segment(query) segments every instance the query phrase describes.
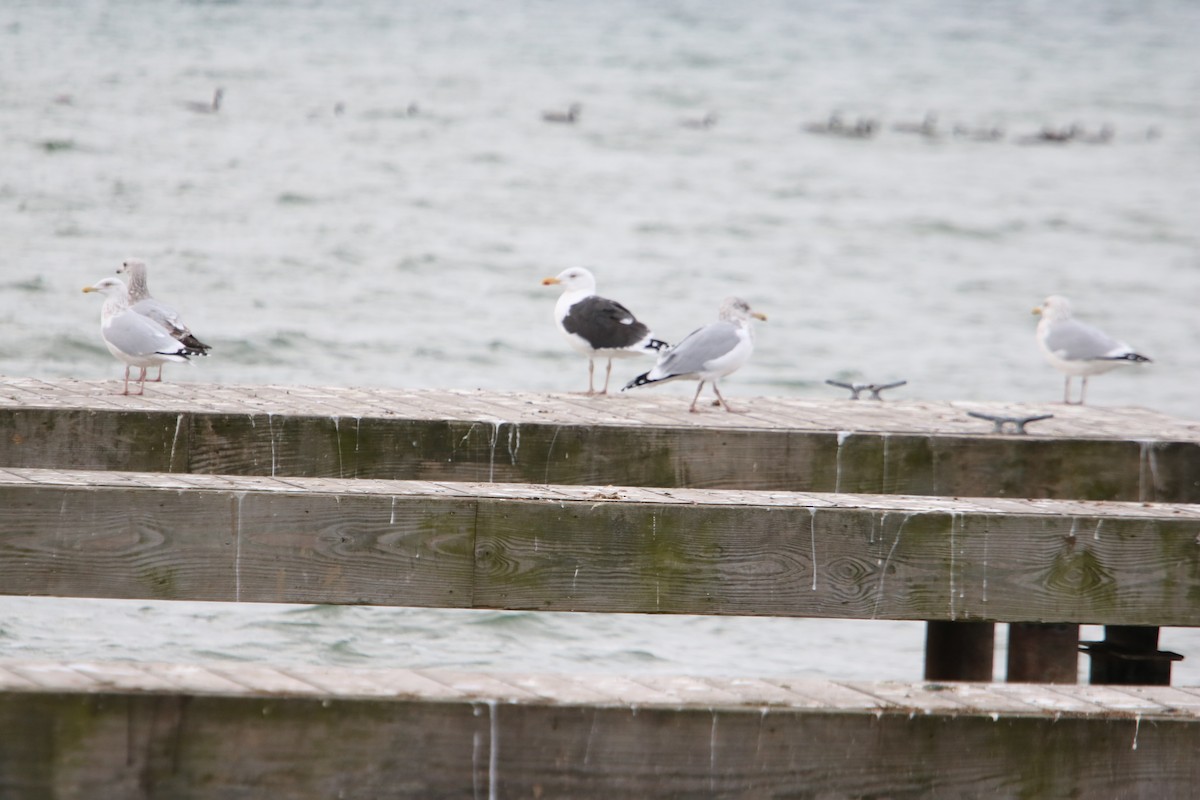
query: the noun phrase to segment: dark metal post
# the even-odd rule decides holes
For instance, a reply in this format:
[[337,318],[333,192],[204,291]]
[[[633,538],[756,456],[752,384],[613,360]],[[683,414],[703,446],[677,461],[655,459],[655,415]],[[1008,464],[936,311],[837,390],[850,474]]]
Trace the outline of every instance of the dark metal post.
[[1158,650],[1159,627],[1149,626],[1113,626],[1105,626],[1105,640],[1098,642],[1083,642],[1082,649],[1091,657],[1090,682],[1096,684],[1139,685],[1170,685],[1171,663],[1184,658],[1180,654]]

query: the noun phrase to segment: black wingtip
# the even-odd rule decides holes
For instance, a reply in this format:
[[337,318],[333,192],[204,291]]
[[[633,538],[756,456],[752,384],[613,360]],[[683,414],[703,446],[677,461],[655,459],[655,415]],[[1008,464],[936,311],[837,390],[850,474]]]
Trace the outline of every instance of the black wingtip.
[[664,341],[652,338],[651,338],[646,345],[646,349],[657,351],[670,348],[670,344]]
[[180,343],[184,345],[188,350],[190,355],[207,356],[212,347],[198,340],[193,334],[188,334],[179,338]]
[[1116,357],[1111,360],[1124,361],[1135,363],[1152,363],[1152,359],[1137,353],[1127,353]]
[[623,391],[645,385],[654,381],[648,378],[648,372],[636,377],[623,387],[621,391]]

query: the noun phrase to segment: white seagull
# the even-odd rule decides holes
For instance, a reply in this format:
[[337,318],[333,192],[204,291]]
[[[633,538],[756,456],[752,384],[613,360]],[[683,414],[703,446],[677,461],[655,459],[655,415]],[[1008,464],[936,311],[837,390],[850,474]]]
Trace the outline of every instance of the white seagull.
[[1065,374],[1064,403],[1070,404],[1070,386],[1072,376],[1082,376],[1082,385],[1078,405],[1084,404],[1088,376],[1110,371],[1123,364],[1150,362],[1151,359],[1135,352],[1126,344],[1112,338],[1100,330],[1073,317],[1070,303],[1065,297],[1054,295],[1047,298],[1042,305],[1033,309],[1034,314],[1040,315],[1036,330],[1037,343],[1049,363]]
[[729,297],[724,300],[720,308],[719,320],[697,329],[673,347],[661,353],[655,366],[626,385],[623,390],[652,383],[685,378],[699,379],[699,383],[689,411],[697,412],[697,401],[705,382],[711,381],[718,401],[728,411],[734,411],[720,394],[717,381],[737,370],[748,361],[753,351],[752,319],[767,320],[766,315],[752,310],[746,301],[736,297]]
[[101,337],[111,353],[126,364],[123,394],[129,395],[128,387],[130,367],[140,367],[139,384],[143,395],[147,368],[167,362],[186,362],[189,355],[194,354],[191,348],[175,339],[162,327],[129,307],[126,286],[120,279],[109,277],[83,289],[84,293],[97,292],[104,294],[106,299],[101,311]]
[[[175,309],[159,301],[149,294],[145,262],[131,259],[123,262],[116,272],[128,276],[128,303],[132,310],[147,317],[161,326],[175,339],[189,348],[189,355],[207,356],[211,347],[197,339]],[[157,377],[152,381],[161,381],[162,367],[160,363]]]
[[573,347],[589,359],[589,382],[588,395],[596,394],[593,380],[595,359],[602,356],[608,360],[604,386],[598,394],[607,394],[613,358],[625,358],[656,353],[667,346],[666,342],[654,338],[646,325],[638,321],[630,311],[619,303],[595,294],[596,284],[594,275],[586,268],[573,267],[542,281],[543,285],[561,285],[564,289],[555,306],[555,316],[558,326]]

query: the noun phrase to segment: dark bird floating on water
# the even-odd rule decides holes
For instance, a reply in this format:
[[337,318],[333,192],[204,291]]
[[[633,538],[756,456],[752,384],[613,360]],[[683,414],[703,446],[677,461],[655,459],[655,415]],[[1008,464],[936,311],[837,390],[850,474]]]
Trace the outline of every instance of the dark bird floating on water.
[[571,103],[566,112],[556,111],[546,111],[542,113],[542,120],[553,123],[573,124],[577,122],[582,109],[580,103]]
[[223,97],[223,88],[217,88],[214,92],[211,102],[205,103],[193,101],[189,101],[184,104],[186,108],[196,113],[215,114],[220,111],[221,104]]

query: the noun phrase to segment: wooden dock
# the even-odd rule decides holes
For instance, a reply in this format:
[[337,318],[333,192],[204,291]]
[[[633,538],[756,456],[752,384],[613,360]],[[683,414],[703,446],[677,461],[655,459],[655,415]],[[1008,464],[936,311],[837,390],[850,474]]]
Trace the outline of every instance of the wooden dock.
[[758,615],[955,621],[1064,622],[1133,625],[1200,625],[1200,505],[988,498],[973,499],[718,490],[551,486],[2,469],[0,481],[0,593],[27,595],[418,606],[614,612]]
[[[1200,626],[1200,425],[1137,409],[745,398],[746,414],[690,413],[678,398],[163,384],[141,397],[116,396],[113,383],[4,379],[0,384],[0,594],[620,612],[798,616],[927,621],[926,681],[909,683],[612,676],[476,675],[441,671],[285,669],[259,664],[187,665],[0,662],[0,797],[213,797],[858,797],[1185,797],[1200,780],[1200,689],[1130,684],[1169,684],[1171,655],[1157,652],[1158,625]],[[1106,642],[1093,648],[1093,680],[1094,686],[974,683],[991,679],[995,622],[1010,622],[1009,681],[1074,682],[1080,623],[1105,624]],[[1018,417],[1054,414],[1022,434],[997,432],[969,411]]]
[[363,670],[315,667],[278,668],[246,664],[211,665],[0,661],[0,796],[140,798],[451,798],[906,797],[1188,797],[1200,783],[1200,691],[1163,687],[1045,686],[697,678],[480,674],[433,670]]
[[[690,413],[678,398],[641,394],[606,398],[471,391],[389,390],[160,384],[141,397],[114,395],[114,382],[50,381],[5,378],[0,386],[0,466],[121,471],[545,484],[707,488],[978,497],[1055,498],[1200,503],[1200,422],[1185,422],[1144,410],[1089,407],[749,398],[742,401],[745,414]],[[991,423],[967,415],[971,411],[1014,416],[1055,415],[1030,425],[1028,435],[996,434]]]

